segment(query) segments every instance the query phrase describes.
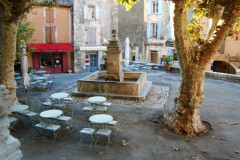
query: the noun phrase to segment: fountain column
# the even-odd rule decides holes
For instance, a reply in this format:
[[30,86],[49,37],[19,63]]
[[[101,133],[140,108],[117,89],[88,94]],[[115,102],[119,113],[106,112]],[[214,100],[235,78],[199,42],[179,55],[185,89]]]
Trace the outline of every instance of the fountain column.
[[107,57],[106,64],[107,72],[105,76],[105,81],[118,81],[123,82],[124,76],[124,75],[122,71],[122,61],[123,63],[122,57],[122,53],[119,49],[118,41],[116,37],[116,33],[117,34],[115,29],[113,29],[112,32],[112,40],[110,40],[108,45],[107,48],[107,52],[106,50]]

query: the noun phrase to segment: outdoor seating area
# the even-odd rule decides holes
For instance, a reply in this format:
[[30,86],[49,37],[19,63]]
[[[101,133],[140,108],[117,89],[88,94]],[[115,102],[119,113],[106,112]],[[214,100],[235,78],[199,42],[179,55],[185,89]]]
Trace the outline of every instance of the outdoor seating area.
[[79,134],[80,139],[79,144],[81,146],[86,146],[90,148],[94,148],[99,147],[107,149],[111,143],[112,128],[117,122],[115,116],[109,114],[114,113],[111,109],[111,103],[107,102],[107,98],[100,96],[94,96],[87,99],[86,102],[76,102],[74,98],[70,94],[66,92],[58,92],[50,95],[50,97],[42,97],[37,99],[38,103],[34,100],[29,97],[25,97],[23,104],[17,105],[11,107],[12,114],[9,118],[11,124],[9,129],[17,131],[14,127],[18,125],[19,126],[30,127],[34,127],[38,133],[39,133],[43,140],[53,143],[62,135],[61,132],[68,132],[69,129],[75,129]]
[[[51,89],[54,82],[54,76],[51,74],[47,74],[47,72],[43,70],[37,70],[33,69],[29,74],[28,72],[29,80],[29,85],[28,90],[38,90],[42,91]],[[25,90],[25,86],[23,85],[23,81],[20,73],[16,72],[14,77],[17,83],[17,95]]]
[[128,66],[128,70],[129,69],[133,71],[139,71],[143,72],[141,71],[150,72],[154,72],[160,70],[160,66],[163,66],[160,64],[154,63],[150,63],[135,61],[134,61]]

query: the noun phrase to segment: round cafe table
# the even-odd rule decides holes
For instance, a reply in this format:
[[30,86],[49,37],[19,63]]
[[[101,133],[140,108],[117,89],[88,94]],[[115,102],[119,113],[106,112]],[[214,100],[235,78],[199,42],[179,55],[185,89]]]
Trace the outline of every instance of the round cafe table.
[[37,77],[32,78],[35,80],[44,80],[48,78],[49,77],[39,76]]
[[101,96],[96,96],[88,98],[88,102],[93,103],[102,103],[106,101],[107,99],[105,97]]
[[23,111],[28,109],[30,107],[27,105],[14,105],[16,106],[12,106],[11,109],[13,112],[18,112]]
[[102,124],[107,123],[113,120],[113,117],[111,115],[105,114],[98,114],[94,115],[90,117],[89,116],[89,121],[93,123]]
[[65,98],[69,96],[69,94],[64,92],[58,92],[60,93],[55,93],[50,96],[52,99],[61,99]]
[[47,110],[40,113],[40,117],[45,118],[56,118],[62,115],[63,112],[60,110],[52,109],[54,110]]
[[36,71],[33,73],[38,74],[43,74],[47,72],[43,70],[38,70],[40,71]]

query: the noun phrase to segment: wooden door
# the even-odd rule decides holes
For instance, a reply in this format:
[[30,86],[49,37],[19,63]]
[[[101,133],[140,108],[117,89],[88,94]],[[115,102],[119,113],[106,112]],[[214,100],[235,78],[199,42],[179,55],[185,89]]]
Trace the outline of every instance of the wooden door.
[[151,52],[151,63],[157,63],[157,53],[155,52]]

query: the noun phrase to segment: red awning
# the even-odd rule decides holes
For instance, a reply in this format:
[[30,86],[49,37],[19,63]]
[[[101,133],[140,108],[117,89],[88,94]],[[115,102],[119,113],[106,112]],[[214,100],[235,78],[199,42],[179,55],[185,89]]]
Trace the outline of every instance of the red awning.
[[34,44],[33,42],[32,44],[28,44],[28,49],[33,48],[34,48],[34,50],[30,52],[73,52],[73,49],[71,44],[69,43],[36,43]]

